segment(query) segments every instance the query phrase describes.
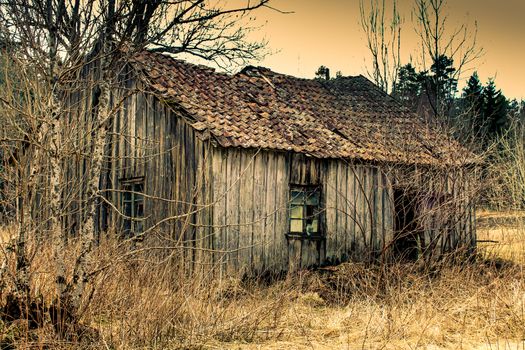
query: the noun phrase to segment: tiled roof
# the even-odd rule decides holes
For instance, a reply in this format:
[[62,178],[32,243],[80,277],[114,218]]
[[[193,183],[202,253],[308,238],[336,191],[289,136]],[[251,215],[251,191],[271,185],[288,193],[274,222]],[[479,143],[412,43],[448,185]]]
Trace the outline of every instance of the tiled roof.
[[266,68],[249,66],[239,73],[232,75],[217,72],[210,68],[191,64],[160,54],[144,51],[135,55],[131,62],[135,68],[159,97],[179,108],[186,116],[197,132],[215,139],[218,144],[224,147],[257,148],[298,152],[321,158],[340,158],[395,162],[427,164],[464,162],[471,155],[458,144],[428,125],[420,118],[362,76],[338,78],[330,81],[303,79],[277,73]]

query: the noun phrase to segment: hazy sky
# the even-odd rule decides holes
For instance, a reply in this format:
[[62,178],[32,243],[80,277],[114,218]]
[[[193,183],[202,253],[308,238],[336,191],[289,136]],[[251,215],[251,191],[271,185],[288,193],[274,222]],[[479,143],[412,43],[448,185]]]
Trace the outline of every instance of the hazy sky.
[[[317,68],[321,65],[328,66],[333,73],[340,71],[345,75],[366,75],[366,69],[369,57],[366,47],[365,37],[359,25],[359,0],[272,0],[271,5],[284,11],[291,11],[295,13],[285,15],[269,9],[263,9],[255,13],[256,23],[265,24],[256,35],[266,37],[270,50],[275,51],[258,64],[279,72],[312,79]],[[525,0],[448,0],[447,12],[449,16],[448,28],[452,29],[463,23],[468,23],[474,30],[474,22],[478,24],[477,44],[484,49],[484,55],[470,66],[471,70],[463,74],[466,79],[476,69],[483,83],[491,77],[495,78],[496,84],[510,98],[525,98]],[[414,60],[418,59],[417,37],[415,33],[411,13],[413,0],[398,0],[404,20],[402,35],[402,50],[405,63],[411,55]]]

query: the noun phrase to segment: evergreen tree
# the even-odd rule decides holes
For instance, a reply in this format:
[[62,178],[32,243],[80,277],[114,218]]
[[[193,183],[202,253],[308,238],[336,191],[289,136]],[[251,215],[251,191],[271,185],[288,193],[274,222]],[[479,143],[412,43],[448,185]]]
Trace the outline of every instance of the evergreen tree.
[[459,113],[464,129],[474,137],[479,137],[483,134],[484,130],[483,110],[484,106],[483,95],[483,87],[479,79],[477,72],[474,72],[467,82],[467,84],[463,90],[461,109]]
[[453,60],[445,55],[440,55],[433,63],[429,72],[424,72],[420,73],[420,77],[423,89],[435,117],[448,119],[450,117],[450,113],[454,101],[454,97],[457,90],[457,79],[454,77],[456,70],[453,66]]
[[520,104],[519,117],[518,117],[520,122],[523,123],[525,123],[525,100],[521,100]]
[[521,109],[520,102],[517,101],[519,100],[513,99],[508,102],[508,118],[510,122],[515,122],[519,121],[520,117]]
[[398,74],[398,79],[396,84],[393,89],[392,96],[396,98],[405,104],[409,108],[413,111],[417,110],[418,103],[421,91],[421,85],[420,76],[410,62],[400,68]]
[[495,82],[491,78],[484,90],[483,97],[484,95],[484,105],[483,112],[486,140],[488,141],[503,133],[508,125],[509,122],[508,117],[508,102],[502,92],[496,88]]
[[330,79],[329,74],[329,68],[323,65],[321,65],[315,73],[315,78],[317,79],[328,80]]

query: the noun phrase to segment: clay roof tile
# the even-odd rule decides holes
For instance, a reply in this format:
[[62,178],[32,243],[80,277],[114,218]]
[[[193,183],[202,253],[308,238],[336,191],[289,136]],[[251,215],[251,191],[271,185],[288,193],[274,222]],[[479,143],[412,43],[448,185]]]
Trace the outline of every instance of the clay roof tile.
[[165,100],[178,104],[196,117],[197,122],[191,124],[197,131],[207,129],[222,147],[248,147],[296,151],[322,158],[359,158],[367,160],[419,163],[440,163],[457,159],[457,154],[469,154],[465,149],[436,129],[424,123],[422,119],[385,93],[363,76],[344,77],[329,81],[303,79],[277,73],[262,67],[248,67],[233,76],[218,72],[209,67],[193,65],[161,54],[143,51],[133,57],[131,63],[136,69],[143,72],[140,76],[157,92],[162,94]]

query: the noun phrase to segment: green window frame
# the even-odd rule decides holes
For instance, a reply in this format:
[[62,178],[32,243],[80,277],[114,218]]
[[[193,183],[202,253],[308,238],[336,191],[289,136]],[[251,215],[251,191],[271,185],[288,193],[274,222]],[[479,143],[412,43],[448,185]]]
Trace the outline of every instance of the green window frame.
[[323,234],[322,230],[323,226],[322,221],[323,216],[321,190],[320,186],[291,185],[289,195],[288,235],[293,237],[310,238],[322,238]]
[[125,236],[129,237],[134,236],[143,232],[144,210],[144,178],[134,178],[134,179],[121,180],[121,205],[123,217],[122,224],[122,230]]

